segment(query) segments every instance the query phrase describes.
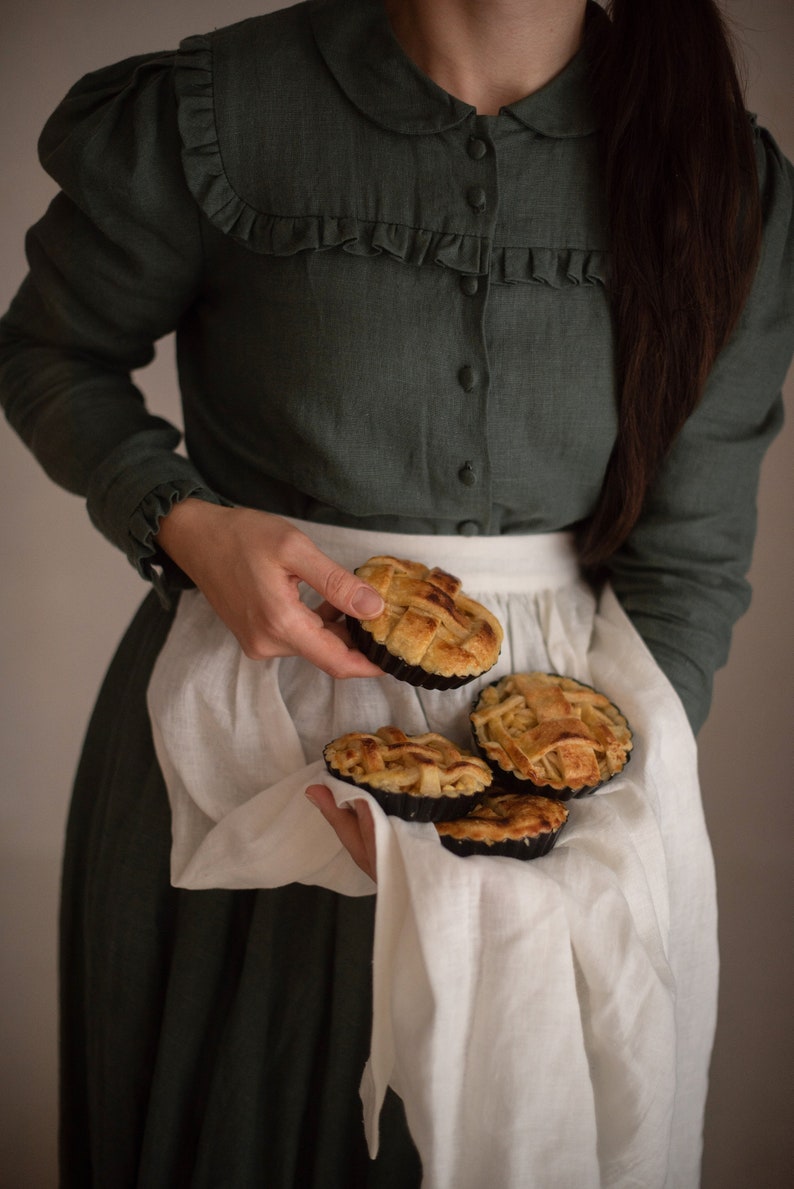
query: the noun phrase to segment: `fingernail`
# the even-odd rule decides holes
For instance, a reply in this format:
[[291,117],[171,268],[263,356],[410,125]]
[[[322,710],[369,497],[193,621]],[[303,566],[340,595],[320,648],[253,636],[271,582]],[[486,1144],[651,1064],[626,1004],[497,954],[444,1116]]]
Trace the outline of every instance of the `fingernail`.
[[308,787],[305,791],[305,795],[312,805],[319,808],[315,795]]
[[371,587],[363,586],[357,590],[352,599],[352,607],[358,617],[365,618],[373,618],[380,614],[383,608],[383,601],[380,595]]

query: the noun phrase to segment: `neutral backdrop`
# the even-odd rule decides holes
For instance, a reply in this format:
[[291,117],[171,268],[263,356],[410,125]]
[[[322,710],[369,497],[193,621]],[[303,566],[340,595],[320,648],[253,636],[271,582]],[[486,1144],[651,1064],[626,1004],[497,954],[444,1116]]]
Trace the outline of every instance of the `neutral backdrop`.
[[[4,424],[0,428],[0,556],[2,563],[0,634],[2,793],[0,831],[2,899],[0,1046],[2,1052],[0,1182],[9,1189],[45,1189],[56,1184],[56,1006],[55,932],[60,854],[70,781],[92,701],[107,660],[145,589],[132,570],[90,527],[81,501],[53,487]],[[719,1028],[708,1111],[703,1185],[708,1189],[779,1189],[794,1184],[794,1030],[791,1025],[794,798],[792,786],[794,680],[792,661],[792,434],[789,428],[776,442],[766,462],[759,504],[760,526],[753,568],[754,602],[736,631],[730,665],[719,674],[712,716],[701,734],[702,782],[719,878],[723,970]],[[54,192],[36,163],[35,144],[41,124],[72,82],[84,73],[131,54],[174,47],[181,37],[280,5],[240,0],[5,0],[0,48],[0,195],[0,304],[4,309],[24,272],[22,237]],[[794,155],[794,5],[791,0],[731,0],[727,5],[746,58],[750,108],[759,113],[790,157]],[[171,342],[164,342],[143,381],[152,408],[178,419]]]

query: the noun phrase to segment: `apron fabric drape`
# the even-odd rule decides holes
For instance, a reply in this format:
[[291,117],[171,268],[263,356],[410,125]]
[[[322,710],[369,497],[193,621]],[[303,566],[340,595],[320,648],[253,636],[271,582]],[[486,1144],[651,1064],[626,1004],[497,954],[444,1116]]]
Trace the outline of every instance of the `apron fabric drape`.
[[[378,1114],[388,1085],[399,1093],[422,1161],[425,1189],[476,1189],[488,1181],[503,1186],[695,1186],[707,1068],[714,1026],[717,964],[713,872],[698,790],[694,742],[682,706],[608,588],[597,597],[580,577],[569,535],[474,539],[374,533],[298,523],[327,554],[350,568],[381,552],[447,568],[498,615],[507,634],[494,670],[457,691],[423,691],[390,678],[336,682],[298,658],[251,662],[197,591],[184,595],[148,690],[156,750],[168,787],[173,819],[172,880],[181,888],[264,888],[300,882],[358,898],[375,893],[371,881],[357,868],[302,791],[311,782],[326,782],[341,805],[361,796],[371,804],[376,824],[378,883],[373,952],[373,1013],[371,1049],[361,1088],[370,1152],[378,1151]],[[563,673],[602,689],[623,709],[636,733],[632,758],[623,773],[594,795],[571,803],[571,818],[552,853],[530,864],[490,857],[459,859],[441,848],[434,827],[387,818],[367,794],[328,777],[320,758],[323,745],[342,732],[394,723],[409,733],[436,731],[466,745],[470,705],[479,687],[505,673],[532,668]]]

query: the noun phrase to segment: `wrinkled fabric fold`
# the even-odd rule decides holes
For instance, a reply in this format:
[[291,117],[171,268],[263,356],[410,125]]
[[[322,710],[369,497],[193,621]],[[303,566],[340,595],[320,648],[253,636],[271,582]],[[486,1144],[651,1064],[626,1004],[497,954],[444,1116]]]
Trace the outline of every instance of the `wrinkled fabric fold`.
[[[180,887],[265,887],[298,880],[350,895],[368,895],[374,889],[303,794],[307,784],[323,779],[341,806],[362,798],[375,817],[378,871],[371,1054],[361,1085],[370,1150],[377,1152],[378,1115],[388,1085],[400,1093],[423,1164],[425,1189],[480,1189],[485,1182],[505,1186],[694,1186],[697,1182],[706,1074],[714,1025],[716,962],[713,873],[698,791],[694,743],[680,703],[608,588],[599,598],[579,579],[570,537],[490,538],[466,544],[452,538],[390,535],[305,525],[320,547],[348,566],[375,552],[374,547],[455,568],[467,591],[487,602],[506,627],[505,645],[495,670],[456,692],[422,691],[390,678],[334,682],[296,658],[249,662],[198,592],[185,594],[149,687],[150,714],[173,813],[172,874]],[[635,729],[635,750],[625,771],[592,797],[572,803],[569,822],[551,854],[529,863],[486,856],[462,860],[442,849],[434,827],[386,817],[367,793],[328,777],[320,757],[323,744],[344,731],[395,723],[410,733],[434,729],[466,745],[470,704],[479,686],[507,672],[533,668],[562,672],[602,688],[619,704]]]

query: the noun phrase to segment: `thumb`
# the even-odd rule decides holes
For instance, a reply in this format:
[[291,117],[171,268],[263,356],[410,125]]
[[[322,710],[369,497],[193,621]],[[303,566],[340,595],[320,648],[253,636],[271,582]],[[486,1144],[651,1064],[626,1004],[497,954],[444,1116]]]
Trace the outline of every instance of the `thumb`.
[[383,599],[375,589],[322,553],[306,536],[299,544],[301,557],[296,559],[295,572],[329,603],[339,611],[361,619],[371,619],[380,615],[384,607]]
[[380,615],[384,607],[384,602],[381,596],[371,586],[359,581],[359,585],[355,590],[349,603],[352,609],[352,614],[361,619],[373,619]]

